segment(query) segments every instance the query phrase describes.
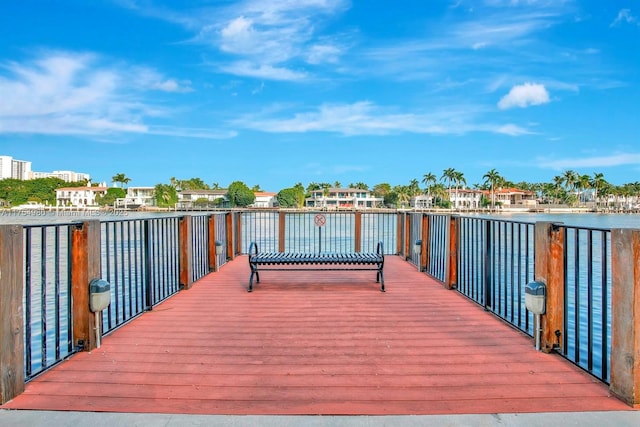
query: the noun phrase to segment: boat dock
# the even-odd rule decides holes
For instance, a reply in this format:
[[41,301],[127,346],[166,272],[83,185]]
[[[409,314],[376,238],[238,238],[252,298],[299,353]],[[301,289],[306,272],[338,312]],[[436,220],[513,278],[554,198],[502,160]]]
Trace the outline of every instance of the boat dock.
[[190,290],[181,292],[104,338],[100,349],[79,353],[26,384],[26,391],[1,408],[5,409],[178,414],[309,415],[489,414],[579,411],[626,411],[631,408],[610,394],[606,386],[559,356],[535,351],[531,338],[515,330],[456,292],[446,289],[399,257],[386,257],[387,293],[380,293],[371,272],[266,272],[252,294],[245,292],[250,269],[244,255],[194,283]]

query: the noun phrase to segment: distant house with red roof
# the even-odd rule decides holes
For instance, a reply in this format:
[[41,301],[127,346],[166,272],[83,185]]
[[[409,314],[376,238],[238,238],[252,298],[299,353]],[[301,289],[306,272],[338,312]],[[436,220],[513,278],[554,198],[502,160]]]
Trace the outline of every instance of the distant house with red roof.
[[56,206],[63,207],[74,207],[78,208],[97,207],[96,196],[101,195],[105,195],[109,187],[99,185],[93,186],[90,185],[85,187],[65,187],[56,189]]

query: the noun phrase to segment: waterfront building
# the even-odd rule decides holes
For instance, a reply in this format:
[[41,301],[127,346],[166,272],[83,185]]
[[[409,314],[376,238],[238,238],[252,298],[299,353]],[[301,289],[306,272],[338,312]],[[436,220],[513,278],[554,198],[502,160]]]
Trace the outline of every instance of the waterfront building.
[[277,199],[276,200],[277,193],[271,192],[255,192],[255,200],[251,207],[262,208],[271,208],[275,206]]
[[[537,194],[532,191],[528,191],[515,188],[496,188],[493,195],[496,205],[500,205],[505,208],[511,208],[515,207],[524,208],[535,208],[537,205]],[[485,196],[490,202],[492,195],[490,190],[483,190]]]
[[482,199],[484,192],[481,190],[477,190],[465,188],[458,188],[457,190],[453,188],[449,190],[447,190],[449,194],[449,200],[451,201],[453,209],[478,209],[482,207]]
[[65,207],[84,208],[97,206],[96,199],[96,195],[105,195],[107,191],[108,187],[104,186],[92,186],[90,185],[86,187],[70,187],[60,188],[56,190],[56,207]]
[[128,187],[126,197],[117,199],[115,203],[115,208],[128,209],[134,209],[144,207],[156,206],[155,193],[155,187]]
[[435,198],[431,195],[427,195],[423,194],[421,195],[415,196],[410,199],[410,207],[417,209],[428,209],[433,207],[433,200]]
[[10,156],[0,156],[0,179],[12,179],[25,180],[29,179],[31,172],[31,162],[27,161],[17,160]]
[[178,192],[178,202],[176,205],[176,209],[191,209],[198,206],[199,204],[210,205],[219,205],[220,207],[224,207],[228,204],[228,200],[226,197],[227,190],[184,190]]
[[384,199],[380,197],[375,197],[371,195],[370,191],[366,190],[351,188],[330,188],[328,189],[319,189],[311,192],[311,196],[305,200],[305,206],[309,207],[333,209],[342,208],[349,208],[360,209],[373,208],[377,207],[383,203]]

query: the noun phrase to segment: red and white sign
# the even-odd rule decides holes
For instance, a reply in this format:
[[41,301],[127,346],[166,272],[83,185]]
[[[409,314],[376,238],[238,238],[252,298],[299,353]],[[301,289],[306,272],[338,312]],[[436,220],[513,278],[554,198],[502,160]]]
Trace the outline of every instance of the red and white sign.
[[314,222],[316,226],[320,227],[324,226],[326,222],[326,218],[325,216],[321,214],[317,214],[314,219]]

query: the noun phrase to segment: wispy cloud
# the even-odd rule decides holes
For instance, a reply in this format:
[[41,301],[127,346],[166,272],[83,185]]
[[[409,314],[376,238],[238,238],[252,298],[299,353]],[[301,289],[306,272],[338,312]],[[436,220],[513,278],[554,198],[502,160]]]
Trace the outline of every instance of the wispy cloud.
[[477,118],[478,108],[471,106],[452,107],[448,110],[420,113],[403,113],[394,108],[380,107],[369,101],[362,101],[350,104],[322,104],[314,110],[294,113],[288,117],[273,117],[277,112],[269,112],[266,117],[257,115],[245,116],[235,121],[233,125],[271,133],[292,133],[325,132],[341,134],[346,136],[363,135],[384,135],[405,133],[428,134],[462,134],[472,132],[488,132],[515,136],[532,133],[526,129],[513,124],[495,125],[479,123]]
[[619,153],[608,156],[599,156],[578,158],[555,159],[551,160],[545,159],[540,161],[539,164],[542,167],[556,170],[586,168],[611,167],[629,165],[640,165],[640,153]]
[[544,86],[540,84],[525,83],[525,84],[512,87],[508,94],[501,98],[497,105],[501,109],[508,109],[517,107],[524,108],[535,105],[545,104],[550,102],[549,94]]
[[123,5],[141,13],[179,24],[193,33],[191,41],[214,49],[223,54],[222,58],[217,57],[216,62],[220,71],[245,77],[253,77],[262,79],[299,81],[310,77],[309,72],[299,71],[291,64],[306,64],[312,66],[321,66],[325,64],[335,64],[344,53],[344,44],[339,41],[339,36],[328,37],[321,34],[324,20],[346,10],[351,2],[347,0],[245,0],[213,7],[184,9],[179,11],[147,4],[129,2]]
[[614,27],[624,23],[634,25],[640,26],[640,19],[636,16],[632,14],[630,9],[621,9],[618,14],[614,20],[609,26]]
[[[146,124],[145,119],[168,115],[170,111],[149,101],[145,95],[150,91],[179,92],[190,91],[190,83],[166,77],[152,69],[136,66],[105,64],[99,56],[89,53],[47,52],[26,63],[11,62],[0,64],[0,91],[3,95],[3,100],[0,104],[0,133],[52,134],[57,135],[98,135],[129,133],[159,133],[167,131]],[[206,132],[200,129],[192,130],[187,128],[172,131],[182,136],[200,138],[224,134],[216,131]]]

